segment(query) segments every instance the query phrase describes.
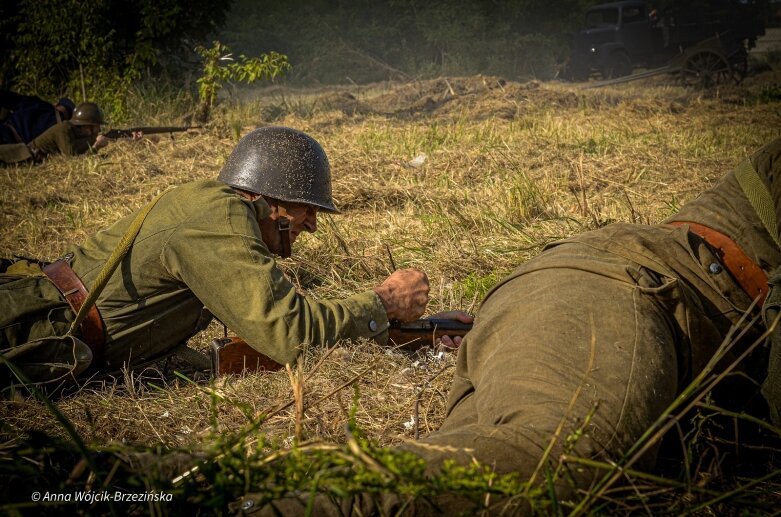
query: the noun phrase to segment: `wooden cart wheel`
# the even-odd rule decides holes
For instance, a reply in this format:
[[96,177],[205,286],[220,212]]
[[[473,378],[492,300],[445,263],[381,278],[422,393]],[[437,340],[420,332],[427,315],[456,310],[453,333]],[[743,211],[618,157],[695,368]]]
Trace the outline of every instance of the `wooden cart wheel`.
[[740,80],[739,74],[737,74],[724,56],[717,52],[710,50],[701,50],[693,52],[686,60],[680,72],[680,76],[684,84],[688,86],[709,88],[717,85],[732,84],[737,84]]

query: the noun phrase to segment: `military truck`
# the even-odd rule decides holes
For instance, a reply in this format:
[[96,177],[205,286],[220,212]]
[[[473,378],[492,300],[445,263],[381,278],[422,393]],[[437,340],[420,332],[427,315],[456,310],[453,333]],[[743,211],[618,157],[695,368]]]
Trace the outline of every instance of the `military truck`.
[[747,69],[747,52],[764,32],[758,0],[685,0],[669,2],[657,9],[652,3],[641,0],[626,0],[593,6],[585,12],[585,28],[574,35],[569,56],[563,68],[563,77],[573,80],[585,80],[593,74],[599,74],[604,79],[615,78],[630,75],[637,68],[653,69],[663,66],[665,71],[677,72],[686,83],[717,83],[741,80]]

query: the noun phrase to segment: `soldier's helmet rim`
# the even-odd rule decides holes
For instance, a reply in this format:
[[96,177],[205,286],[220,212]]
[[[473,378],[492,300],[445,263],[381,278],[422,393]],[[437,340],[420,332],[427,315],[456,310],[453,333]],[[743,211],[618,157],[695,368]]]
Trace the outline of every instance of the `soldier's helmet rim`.
[[83,102],[76,106],[70,119],[72,124],[77,126],[88,125],[100,125],[105,124],[104,116],[102,111],[96,103],[92,102]]
[[292,128],[281,126],[268,126],[254,130],[242,138],[228,158],[218,177],[219,181],[234,187],[282,201],[301,203],[318,207],[322,212],[339,213],[332,200],[330,167],[326,154],[321,145],[308,134]]

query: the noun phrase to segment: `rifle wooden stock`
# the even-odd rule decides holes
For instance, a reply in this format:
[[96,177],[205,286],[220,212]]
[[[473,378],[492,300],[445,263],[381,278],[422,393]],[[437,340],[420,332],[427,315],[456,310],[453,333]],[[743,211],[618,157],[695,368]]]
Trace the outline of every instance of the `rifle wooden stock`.
[[111,139],[124,138],[131,138],[135,132],[141,132],[145,135],[167,133],[171,134],[175,132],[185,132],[191,129],[197,129],[202,126],[190,126],[178,127],[160,126],[158,127],[135,127],[124,129],[112,129],[103,134],[104,136]]
[[[240,374],[244,372],[276,371],[284,367],[280,364],[249,346],[244,340],[238,337],[213,338],[211,345],[212,372],[215,377],[230,374]],[[436,344],[436,340],[446,335],[452,337],[463,336],[472,328],[472,324],[466,324],[454,320],[440,319],[423,319],[408,323],[401,323],[397,321],[392,321],[389,330],[389,339],[403,350],[417,350],[426,346]]]
[[249,346],[244,340],[238,337],[213,338],[211,345],[212,374],[216,377],[228,374],[240,374],[244,372],[276,371],[284,367],[280,364]]

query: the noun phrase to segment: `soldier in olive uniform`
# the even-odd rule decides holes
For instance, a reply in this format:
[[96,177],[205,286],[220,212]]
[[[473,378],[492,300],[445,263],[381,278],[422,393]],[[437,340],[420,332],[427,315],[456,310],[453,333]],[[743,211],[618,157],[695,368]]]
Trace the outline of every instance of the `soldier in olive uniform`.
[[318,300],[299,294],[276,265],[274,255],[287,256],[299,233],[317,230],[317,212],[337,213],[332,200],[330,168],[325,152],[312,137],[290,128],[270,127],[255,130],[240,141],[217,179],[184,184],[165,193],[146,216],[139,234],[97,300],[94,314],[86,318],[73,346],[52,347],[50,342],[30,341],[66,333],[81,302],[136,215],[130,215],[71,249],[65,258],[45,267],[27,260],[6,263],[0,282],[0,351],[35,382],[83,374],[114,371],[126,365],[132,367],[165,356],[205,327],[214,315],[251,346],[280,364],[293,362],[304,344],[325,345],[344,339],[371,338],[384,343],[390,319],[413,320],[423,314],[428,298],[428,281],[424,273],[411,269],[399,270],[374,289],[342,299]]
[[95,151],[109,144],[109,139],[100,134],[100,126],[105,123],[102,111],[95,103],[86,102],[78,105],[70,119],[54,125],[28,143],[21,143],[0,145],[0,162],[9,164],[32,160],[39,161],[49,155],[59,153],[68,156],[83,154],[91,150]]
[[[781,221],[781,138],[761,148],[714,187],[687,204],[663,224],[651,226],[619,223],[548,245],[542,254],[527,262],[493,288],[481,305],[473,328],[460,347],[445,420],[439,431],[403,447],[420,455],[434,471],[448,459],[466,465],[476,460],[500,473],[516,473],[526,481],[537,471],[536,483],[545,482],[543,456],[555,465],[564,450],[567,437],[582,435],[569,454],[609,462],[619,460],[702,370],[756,298],[760,308],[768,289],[768,274],[777,285],[781,254],[779,229],[762,219]],[[714,392],[715,403],[737,412],[746,411],[781,424],[781,342],[756,348]],[[315,515],[375,515],[379,504],[387,516],[405,508],[405,515],[454,514],[469,510],[468,501],[448,496],[433,503],[390,495],[376,501],[367,497],[341,500],[339,507],[324,496],[316,497]],[[560,480],[556,489],[566,499],[606,473],[571,464],[571,479]],[[765,330],[759,323],[725,355],[715,372],[736,360]],[[308,505],[306,494],[273,503],[282,514],[295,515]],[[766,188],[769,212],[756,210],[749,200],[759,188]],[[657,451],[654,447],[632,466],[641,469],[654,468]],[[237,507],[261,508],[251,495]],[[758,182],[751,188],[744,187],[745,177]],[[271,515],[268,505],[261,510]]]

